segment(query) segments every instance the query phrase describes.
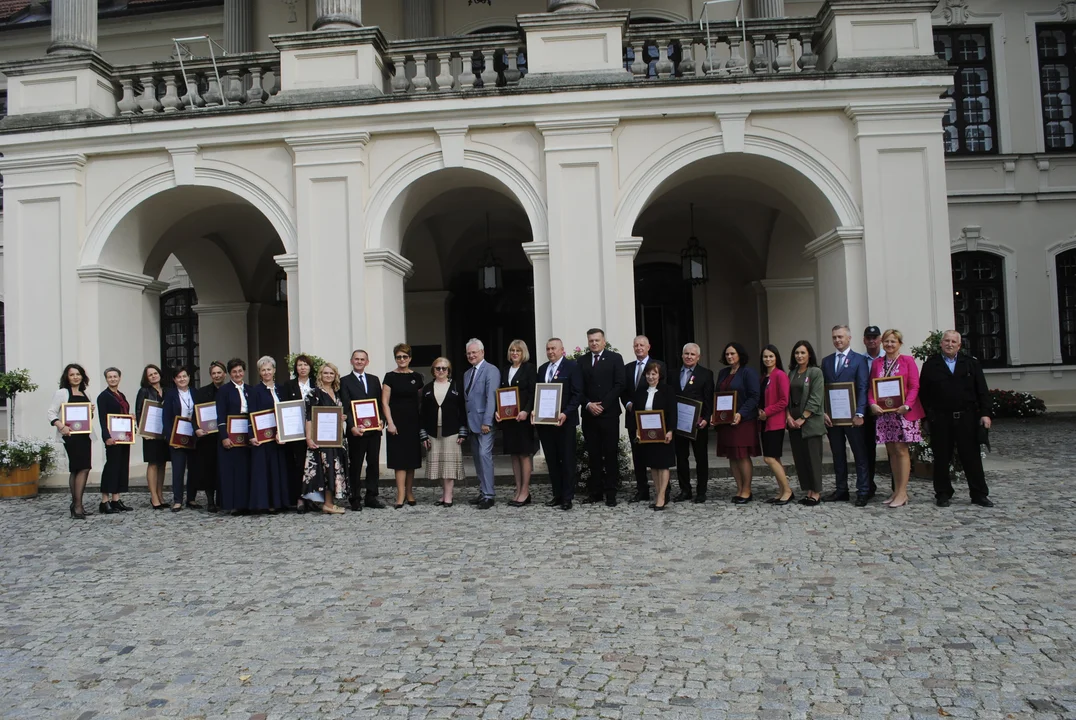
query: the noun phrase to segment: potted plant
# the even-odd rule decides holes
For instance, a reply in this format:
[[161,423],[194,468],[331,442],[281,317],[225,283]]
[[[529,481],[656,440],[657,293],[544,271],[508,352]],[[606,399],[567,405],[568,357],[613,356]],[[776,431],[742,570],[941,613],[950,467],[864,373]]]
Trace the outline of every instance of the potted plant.
[[299,352],[291,353],[287,355],[285,360],[290,377],[296,360],[300,355],[304,355],[309,358],[313,363],[310,376],[312,383],[317,377],[318,370],[324,365],[325,360],[318,356],[311,353]]
[[56,456],[56,448],[50,441],[33,438],[24,438],[0,442],[0,498],[25,498],[37,496],[40,478],[49,474],[54,467]]
[[0,395],[8,400],[9,430],[8,439],[15,439],[15,400],[17,394],[33,392],[38,389],[38,385],[31,380],[28,369],[14,369],[0,374]]

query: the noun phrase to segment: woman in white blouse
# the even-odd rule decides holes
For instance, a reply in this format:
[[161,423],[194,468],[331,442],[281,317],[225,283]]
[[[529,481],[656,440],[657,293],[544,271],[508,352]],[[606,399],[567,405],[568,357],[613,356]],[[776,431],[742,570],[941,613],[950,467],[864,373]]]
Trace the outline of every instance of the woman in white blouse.
[[[298,513],[304,513],[311,509],[311,503],[302,498],[303,475],[307,449],[304,441],[299,441],[286,444],[284,450],[287,468],[288,497]],[[313,388],[314,362],[310,357],[304,354],[298,354],[293,361],[292,378],[280,386],[280,401],[306,400]]]
[[194,502],[194,490],[192,473],[193,465],[190,461],[195,444],[194,425],[194,395],[190,387],[190,375],[186,366],[180,365],[172,370],[174,386],[165,392],[163,400],[164,431],[167,439],[171,442],[173,428],[189,430],[189,435],[177,433],[175,440],[186,441],[187,445],[169,443],[169,457],[172,467],[172,477],[173,497],[172,512],[182,511],[184,504],[184,477],[186,477],[187,507],[198,510],[201,506]]
[[[89,426],[76,428],[72,425],[64,425],[61,416],[62,405],[66,403],[90,403],[90,398],[85,394],[88,382],[85,371],[81,365],[73,363],[64,368],[58,387],[47,413],[50,423],[56,430],[57,440],[62,441],[68,457],[69,473],[69,486],[72,501],[69,509],[72,518],[84,520],[83,494],[91,467],[91,444],[93,408],[91,403],[85,423]],[[89,430],[91,434],[85,434],[84,430]]]

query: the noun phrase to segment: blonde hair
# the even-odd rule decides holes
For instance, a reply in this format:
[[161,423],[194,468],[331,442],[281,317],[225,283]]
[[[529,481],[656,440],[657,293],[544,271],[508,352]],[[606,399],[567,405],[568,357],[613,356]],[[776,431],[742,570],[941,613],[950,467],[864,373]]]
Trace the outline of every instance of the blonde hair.
[[325,389],[321,376],[322,372],[327,368],[331,369],[334,374],[334,380],[331,388],[335,394],[340,388],[340,374],[337,367],[333,363],[326,361],[318,368],[316,381],[319,388]]
[[444,361],[444,363],[448,368],[445,379],[452,378],[453,366],[450,360],[445,357],[438,357],[432,362],[430,369],[431,375],[436,380],[436,375],[433,369],[440,361]]
[[895,338],[902,346],[903,342],[903,335],[899,330],[895,329],[886,329],[880,338],[883,342],[887,337],[891,336]]
[[506,357],[510,363],[511,362],[510,353],[512,349],[519,349],[522,355],[521,363],[525,363],[530,360],[530,356],[527,344],[521,339],[513,339],[507,349]]

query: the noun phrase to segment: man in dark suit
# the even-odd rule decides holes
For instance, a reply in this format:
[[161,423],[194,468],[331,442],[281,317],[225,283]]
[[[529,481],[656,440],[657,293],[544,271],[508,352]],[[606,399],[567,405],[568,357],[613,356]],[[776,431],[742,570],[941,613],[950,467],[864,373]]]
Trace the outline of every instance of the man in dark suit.
[[832,329],[832,341],[836,352],[825,357],[821,364],[827,390],[834,383],[853,382],[855,390],[855,406],[852,426],[834,426],[828,414],[823,415],[833,457],[836,485],[835,491],[823,497],[823,501],[846,501],[850,499],[848,484],[848,469],[846,444],[851,447],[856,469],[856,507],[866,506],[871,496],[867,467],[867,447],[863,433],[865,419],[869,371],[865,356],[850,350],[851,333],[846,325],[838,325]]
[[950,468],[954,447],[958,454],[967,480],[972,503],[984,507],[993,507],[983,469],[980,451],[979,428],[991,429],[991,401],[983,372],[978,360],[960,352],[961,336],[954,330],[946,330],[941,339],[941,354],[933,356],[924,363],[920,376],[920,388],[919,397],[929,422],[929,436],[934,459],[934,484],[937,506],[948,507],[954,491],[950,477]]
[[[864,418],[863,430],[867,453],[868,476],[871,496],[876,492],[876,469],[877,449],[876,434],[877,416],[867,411]],[[881,331],[879,327],[871,325],[864,329],[863,341],[868,368],[868,378],[874,361],[885,353],[881,348]],[[895,492],[895,482],[891,480],[891,485]]]
[[[647,336],[639,335],[633,340],[633,350],[635,358],[625,364],[623,387],[621,398],[625,408],[624,422],[629,438],[634,438],[636,432],[635,415],[630,401],[637,389],[647,385],[643,372],[646,366],[651,360],[649,353],[651,346]],[[628,502],[649,501],[649,488],[647,468],[643,462],[642,453],[638,451],[638,445],[632,441],[631,445],[635,477],[637,486],[636,492]],[[658,359],[657,363],[660,369],[661,384],[667,381],[666,365]]]
[[381,402],[381,384],[376,375],[365,373],[370,359],[365,350],[356,349],[351,356],[352,372],[341,377],[340,397],[345,413],[345,429],[348,434],[349,478],[352,489],[351,508],[357,510],[362,508],[361,490],[362,465],[366,464],[365,489],[365,505],[369,508],[382,509],[386,506],[378,498],[379,457],[382,438],[382,431],[365,430],[360,435],[360,428],[356,426],[351,404],[353,400],[376,399],[379,416],[384,423],[384,413]]
[[564,357],[563,342],[558,338],[551,338],[546,345],[547,362],[537,370],[537,383],[558,383],[562,385],[561,410],[557,425],[536,424],[537,431],[547,462],[553,495],[547,506],[571,511],[574,498],[576,479],[576,429],[579,423],[579,405],[582,394],[582,379],[577,362]]
[[603,494],[607,506],[614,508],[619,480],[618,458],[620,401],[624,378],[623,357],[607,348],[604,330],[593,328],[587,331],[589,355],[581,358],[580,365],[583,382],[583,392],[582,429],[588,452],[591,475],[586,504],[601,501]]
[[687,343],[682,350],[682,366],[675,381],[676,396],[702,402],[702,406],[695,440],[674,433],[677,462],[677,472],[680,492],[674,501],[679,502],[693,499],[690,480],[689,451],[693,451],[696,465],[696,491],[693,498],[695,503],[705,503],[708,484],[708,421],[713,413],[713,401],[715,392],[713,372],[699,364],[701,349],[696,343]]

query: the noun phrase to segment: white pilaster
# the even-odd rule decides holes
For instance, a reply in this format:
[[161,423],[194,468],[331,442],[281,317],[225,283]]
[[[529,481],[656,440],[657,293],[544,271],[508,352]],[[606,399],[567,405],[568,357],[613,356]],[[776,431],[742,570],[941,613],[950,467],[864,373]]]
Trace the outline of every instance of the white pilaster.
[[299,267],[298,254],[283,254],[273,257],[277,264],[287,274],[287,295],[289,340],[288,344],[289,352],[299,352],[301,348],[300,297],[299,290]]
[[363,344],[368,350],[374,368],[389,369],[395,367],[391,350],[396,343],[407,342],[406,333],[404,283],[414,270],[411,262],[395,251],[383,248],[366,251],[364,255],[367,328]]
[[868,317],[867,281],[863,242],[863,228],[838,227],[813,241],[805,247],[804,256],[816,262],[819,322],[819,337],[828,337],[831,327],[838,324],[848,324],[854,337],[867,325],[883,323],[881,318]]
[[549,247],[547,243],[530,242],[522,244],[523,250],[531,264],[533,270],[536,342],[535,355],[540,365],[543,356],[546,341],[555,335],[552,322]]
[[53,0],[51,4],[51,43],[47,50],[48,54],[67,55],[96,52],[98,43],[98,0]]
[[635,291],[634,261],[643,242],[642,237],[631,237],[627,238],[618,238],[615,243],[616,263],[616,288],[618,296],[617,305],[618,310],[615,320],[616,325],[607,329],[608,333],[617,337],[618,347],[625,353],[629,352],[630,344],[637,332],[635,310],[636,306]]

